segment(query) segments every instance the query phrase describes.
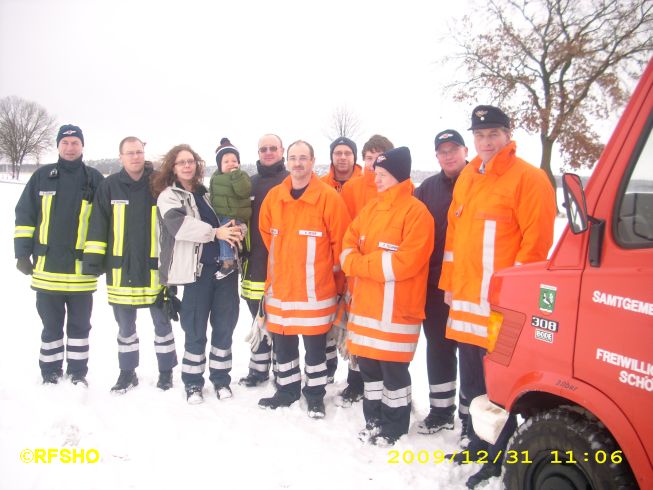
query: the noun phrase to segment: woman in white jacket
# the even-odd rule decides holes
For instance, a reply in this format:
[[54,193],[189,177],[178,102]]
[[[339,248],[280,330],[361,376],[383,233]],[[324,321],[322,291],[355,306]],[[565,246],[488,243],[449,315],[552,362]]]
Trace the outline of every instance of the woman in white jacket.
[[185,350],[181,368],[188,404],[201,403],[206,361],[207,324],[210,319],[212,328],[209,361],[209,377],[219,399],[230,398],[232,394],[229,386],[232,361],[231,348],[233,330],[237,322],[239,310],[239,300],[237,288],[237,273],[219,280],[215,277],[218,267],[219,248],[218,240],[224,240],[235,246],[243,239],[241,230],[231,221],[222,225],[211,207],[207,190],[202,183],[204,163],[197,153],[188,145],[176,145],[165,155],[160,170],[152,177],[152,191],[157,198],[158,216],[160,227],[160,280],[165,286],[184,285],[180,319],[185,335]]

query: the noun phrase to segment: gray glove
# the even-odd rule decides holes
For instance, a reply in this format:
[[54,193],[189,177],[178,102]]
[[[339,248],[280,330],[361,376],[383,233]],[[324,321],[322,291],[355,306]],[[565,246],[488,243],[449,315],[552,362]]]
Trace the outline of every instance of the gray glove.
[[33,265],[29,257],[21,257],[17,259],[16,268],[21,272],[26,275],[31,275],[33,271]]
[[266,327],[265,311],[264,306],[264,299],[262,298],[260,302],[257,314],[253,321],[251,329],[248,335],[246,336],[245,341],[250,343],[251,352],[256,352],[264,338],[267,338],[268,344],[272,346],[272,341],[271,336]]

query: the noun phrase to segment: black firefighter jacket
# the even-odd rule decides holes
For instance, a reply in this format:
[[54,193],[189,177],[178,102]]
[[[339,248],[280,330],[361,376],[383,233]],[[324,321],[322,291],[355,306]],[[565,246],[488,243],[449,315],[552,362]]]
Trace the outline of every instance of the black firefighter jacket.
[[106,178],[100,185],[96,193],[86,244],[84,249],[83,268],[84,273],[99,275],[105,271],[109,304],[137,307],[151,306],[156,300],[162,288],[159,281],[158,266],[158,251],[156,201],[150,191],[149,182],[152,169],[146,166],[143,176],[136,182],[123,170]]
[[82,256],[88,228],[94,194],[103,177],[98,171],[83,164],[81,158],[72,162],[61,159],[55,164],[45,165],[36,170],[29,180],[16,206],[14,244],[16,258],[32,257],[34,265],[31,285],[32,289],[43,292],[57,294],[90,294],[96,290],[97,280],[96,276],[82,274]]
[[258,226],[261,204],[271,188],[281,183],[289,174],[285,167],[285,161],[283,158],[278,162],[266,167],[257,160],[257,174],[251,178],[251,196],[252,214],[248,230],[246,245],[249,255],[243,269],[243,277],[241,295],[244,299],[260,300],[263,295],[267,271],[268,251],[262,239]]

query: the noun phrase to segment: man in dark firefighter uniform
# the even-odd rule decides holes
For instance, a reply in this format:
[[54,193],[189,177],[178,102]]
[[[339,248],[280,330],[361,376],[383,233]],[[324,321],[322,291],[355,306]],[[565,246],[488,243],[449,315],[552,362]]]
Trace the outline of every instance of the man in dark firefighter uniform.
[[139,384],[135,369],[139,364],[139,341],[136,329],[137,308],[149,308],[155,330],[154,344],[159,368],[158,388],[165,390],[172,388],[172,368],[177,365],[175,345],[169,316],[163,307],[164,291],[159,281],[156,200],[151,193],[149,183],[152,168],[144,161],[144,144],[140,139],[131,136],[123,139],[119,145],[120,158],[123,168],[103,181],[96,192],[84,254],[83,272],[97,276],[106,272],[108,300],[112,306],[119,329],[117,338],[120,373],[117,382],[111,389],[112,393],[121,394]]
[[[45,165],[36,170],[29,180],[16,206],[14,243],[18,269],[26,275],[32,275],[31,287],[36,291],[36,307],[43,324],[39,363],[44,384],[56,384],[61,378],[65,350],[67,361],[66,372],[73,384],[87,386],[86,376],[88,369],[90,319],[92,308],[92,294],[97,288],[96,276],[82,274],[82,257],[95,190],[103,178],[100,172],[83,164],[84,135],[79,127],[67,124],[59,129],[56,140],[59,156],[57,163]],[[64,322],[66,322],[67,341],[64,349]]]

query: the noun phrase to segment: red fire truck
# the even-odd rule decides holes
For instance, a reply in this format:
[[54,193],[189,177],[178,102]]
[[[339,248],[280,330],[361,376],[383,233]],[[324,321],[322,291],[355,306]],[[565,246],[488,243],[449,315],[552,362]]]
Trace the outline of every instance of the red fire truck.
[[510,411],[524,419],[510,440],[502,478],[507,489],[531,490],[653,488],[653,59],[647,68],[584,190],[580,178],[570,173],[562,176],[568,223],[549,260],[502,270],[493,276],[489,292],[492,307],[491,346],[484,362],[488,396],[476,399],[472,408],[474,426],[483,438],[493,441]]

